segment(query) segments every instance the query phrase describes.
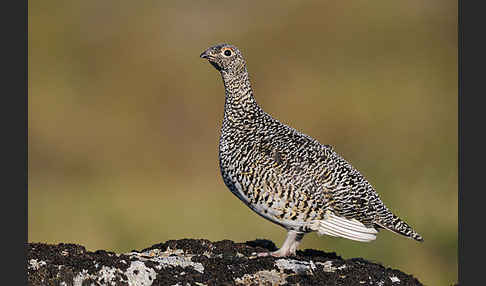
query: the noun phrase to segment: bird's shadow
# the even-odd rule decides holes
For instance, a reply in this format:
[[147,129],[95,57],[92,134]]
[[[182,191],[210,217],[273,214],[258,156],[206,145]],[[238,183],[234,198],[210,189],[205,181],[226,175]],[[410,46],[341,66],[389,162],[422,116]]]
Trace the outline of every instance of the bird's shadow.
[[[299,257],[312,258],[316,258],[337,259],[341,260],[343,259],[334,252],[325,252],[320,250],[310,249],[306,249],[304,250],[297,250],[296,256]],[[258,247],[263,248],[269,251],[274,251],[278,250],[274,242],[264,239],[256,239],[251,241],[246,241],[245,244],[251,247]]]
[[275,244],[275,243],[269,240],[263,239],[256,239],[254,240],[245,242],[246,245],[253,247],[260,247],[268,250],[269,251],[274,251],[278,250],[278,249]]

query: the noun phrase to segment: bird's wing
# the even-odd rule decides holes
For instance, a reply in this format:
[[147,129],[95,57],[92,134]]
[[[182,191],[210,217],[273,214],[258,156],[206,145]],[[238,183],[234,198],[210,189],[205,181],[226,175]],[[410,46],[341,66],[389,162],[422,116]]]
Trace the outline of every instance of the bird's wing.
[[327,235],[346,238],[352,240],[364,242],[368,242],[376,239],[377,230],[374,228],[367,227],[363,224],[355,219],[349,219],[342,217],[336,215],[331,212],[329,212],[324,220],[314,221],[312,229],[316,231],[321,235]]

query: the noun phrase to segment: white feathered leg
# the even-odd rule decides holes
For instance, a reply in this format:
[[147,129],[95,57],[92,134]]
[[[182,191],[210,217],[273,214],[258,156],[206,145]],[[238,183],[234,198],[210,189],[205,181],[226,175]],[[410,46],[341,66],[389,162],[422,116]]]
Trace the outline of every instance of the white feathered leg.
[[276,251],[272,252],[265,252],[256,254],[260,257],[263,257],[271,255],[271,256],[278,257],[283,257],[296,254],[296,251],[304,235],[304,233],[297,232],[289,229],[286,239],[281,247],[281,248]]

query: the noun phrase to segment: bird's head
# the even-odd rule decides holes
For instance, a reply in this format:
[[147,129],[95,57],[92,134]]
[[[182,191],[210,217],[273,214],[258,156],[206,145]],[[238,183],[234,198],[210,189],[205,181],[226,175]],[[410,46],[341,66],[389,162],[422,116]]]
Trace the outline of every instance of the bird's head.
[[238,48],[232,45],[228,44],[218,44],[207,49],[202,53],[201,53],[200,57],[208,60],[218,71],[223,72],[233,73],[238,72],[245,67],[245,63],[242,55]]

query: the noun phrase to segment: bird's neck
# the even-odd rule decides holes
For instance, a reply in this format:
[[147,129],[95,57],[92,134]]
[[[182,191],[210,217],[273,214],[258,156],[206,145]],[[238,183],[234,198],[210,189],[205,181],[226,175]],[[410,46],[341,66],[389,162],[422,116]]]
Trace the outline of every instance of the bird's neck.
[[241,120],[251,118],[253,118],[256,113],[260,111],[260,108],[257,104],[253,96],[251,85],[246,67],[242,67],[241,70],[232,73],[224,71],[221,72],[225,88],[225,120],[228,116],[235,120]]

